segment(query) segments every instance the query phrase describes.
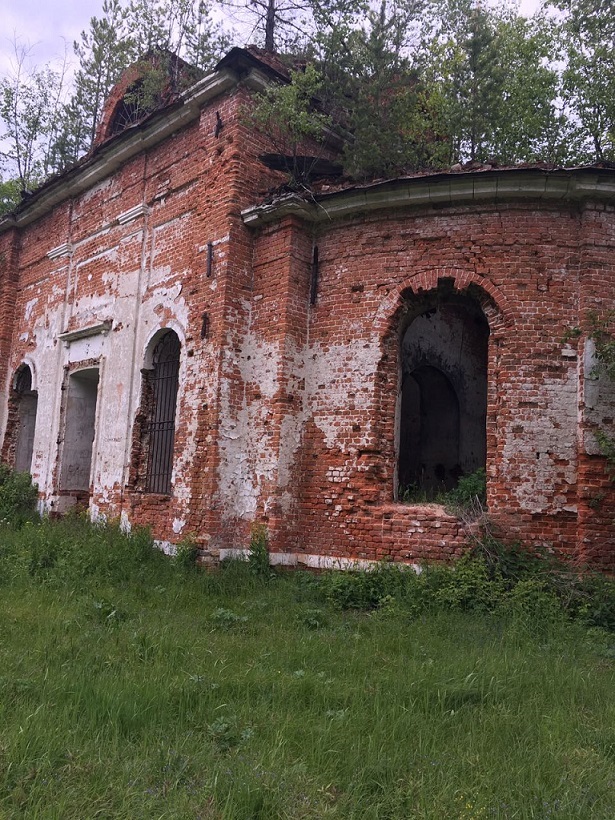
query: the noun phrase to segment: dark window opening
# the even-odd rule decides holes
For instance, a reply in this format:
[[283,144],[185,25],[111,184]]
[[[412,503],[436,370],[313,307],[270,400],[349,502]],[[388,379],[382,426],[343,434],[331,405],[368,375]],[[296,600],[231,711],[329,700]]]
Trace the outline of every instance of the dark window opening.
[[14,407],[9,409],[9,414],[14,416],[14,467],[17,472],[30,472],[32,460],[38,401],[38,393],[32,390],[32,373],[28,365],[23,365],[17,373],[15,380],[15,388],[12,400]]
[[149,406],[143,426],[143,435],[146,457],[146,467],[144,487],[145,492],[169,494],[171,490],[176,409],[181,345],[178,336],[172,331],[168,331],[159,340],[153,352],[153,369],[146,375],[147,385],[144,384],[144,397],[147,396]]
[[479,305],[469,298],[460,296],[429,307],[414,318],[403,335],[401,345],[401,401],[399,423],[399,448],[398,469],[399,497],[415,494],[418,499],[430,500],[456,487],[460,478],[486,466],[487,353],[489,330],[487,321]]
[[146,102],[143,80],[138,80],[129,87],[124,96],[118,104],[114,112],[109,130],[109,135],[113,136],[118,134],[127,128],[136,124],[144,118],[155,106],[153,102],[149,100],[149,106]]

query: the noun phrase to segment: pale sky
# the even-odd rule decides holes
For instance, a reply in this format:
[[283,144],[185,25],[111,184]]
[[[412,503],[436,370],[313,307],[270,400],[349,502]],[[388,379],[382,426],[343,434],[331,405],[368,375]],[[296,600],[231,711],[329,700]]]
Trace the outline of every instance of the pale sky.
[[88,26],[91,17],[99,15],[103,0],[0,0],[0,71],[3,71],[13,55],[13,41],[16,36],[25,45],[32,46],[32,56],[34,64],[43,64],[64,54],[65,45],[72,58],[72,41],[79,38],[81,31]]
[[[31,47],[31,56],[33,65],[40,65],[56,58],[61,58],[66,48],[69,57],[73,60],[73,41],[79,38],[81,31],[87,28],[91,17],[101,15],[102,0],[0,0],[0,74],[6,73],[13,58],[13,42],[16,36],[21,44]],[[521,13],[530,15],[538,6],[540,0],[521,0]]]

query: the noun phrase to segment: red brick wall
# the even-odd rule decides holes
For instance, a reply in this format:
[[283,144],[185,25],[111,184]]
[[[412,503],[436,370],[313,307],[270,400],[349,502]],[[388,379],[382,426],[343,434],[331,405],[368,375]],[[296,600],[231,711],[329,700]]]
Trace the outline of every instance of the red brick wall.
[[[581,364],[574,345],[563,342],[568,331],[581,323],[589,301],[580,297],[580,276],[598,304],[615,280],[612,263],[604,254],[599,277],[582,266],[588,216],[575,207],[530,204],[427,208],[402,214],[382,212],[323,225],[314,239],[321,253],[318,303],[310,310],[306,294],[287,289],[293,300],[301,298],[309,315],[303,377],[306,382],[300,440],[290,482],[298,497],[294,533],[280,527],[280,549],[370,559],[390,557],[406,560],[446,556],[459,551],[466,536],[462,525],[437,509],[394,504],[396,405],[399,388],[399,343],[405,302],[435,291],[442,280],[454,280],[454,290],[472,295],[482,306],[490,325],[487,432],[488,514],[510,537],[543,544],[578,559],[613,567],[613,488],[605,477],[603,458],[586,456],[579,444],[578,417],[582,409]],[[270,227],[257,238],[256,290],[271,287],[271,279],[282,283],[287,254],[279,249],[291,229],[283,225],[276,231]],[[604,495],[601,514],[594,506],[587,512],[580,480]],[[591,242],[612,247],[611,231],[599,226]],[[276,317],[280,297],[265,294],[258,310],[267,311],[267,298]],[[309,265],[304,261],[304,284],[309,280]]]
[[[487,463],[489,515],[508,537],[544,544],[579,561],[613,569],[615,498],[591,430],[613,422],[615,399],[611,385],[594,379],[587,333],[570,336],[592,310],[604,311],[615,300],[615,219],[612,207],[520,199],[513,203],[407,207],[311,222],[292,216],[255,229],[247,227],[241,214],[282,178],[255,160],[269,146],[244,121],[249,92],[240,85],[204,107],[198,120],[128,161],[84,193],[63,202],[23,230],[0,233],[1,356],[4,424],[10,379],[26,357],[36,374],[40,417],[34,444],[33,473],[49,506],[61,506],[56,477],[62,441],[61,388],[64,374],[89,364],[100,368],[91,511],[151,526],[157,538],[174,542],[192,534],[207,549],[247,547],[253,521],[266,523],[273,551],[330,558],[413,561],[448,558],[467,548],[467,525],[438,506],[400,504],[396,499],[400,337],[415,311],[452,291],[478,303],[490,326],[488,353]],[[174,458],[174,489],[169,497],[138,492],[130,483],[133,425],[141,404],[141,371],[157,332],[172,327],[182,343]],[[310,305],[314,247],[318,248],[318,298]],[[83,330],[111,320],[112,329],[77,338]],[[207,243],[214,243],[211,276],[207,276]],[[67,252],[50,260],[48,252],[67,243]],[[217,113],[224,126],[216,138]]]

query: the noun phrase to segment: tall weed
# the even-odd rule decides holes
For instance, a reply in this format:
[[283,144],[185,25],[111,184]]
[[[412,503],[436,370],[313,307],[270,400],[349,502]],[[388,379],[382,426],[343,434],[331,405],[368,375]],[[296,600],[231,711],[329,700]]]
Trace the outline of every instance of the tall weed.
[[0,464],[0,521],[16,526],[20,526],[27,521],[35,520],[36,516],[36,505],[38,497],[38,487],[33,484],[31,475],[27,473],[17,473],[5,464]]

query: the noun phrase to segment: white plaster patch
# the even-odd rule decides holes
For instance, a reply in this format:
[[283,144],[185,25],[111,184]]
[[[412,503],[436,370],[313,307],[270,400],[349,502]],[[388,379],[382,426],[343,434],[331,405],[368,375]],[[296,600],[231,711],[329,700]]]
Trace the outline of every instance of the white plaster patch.
[[346,345],[314,346],[307,351],[305,369],[306,391],[306,405],[313,409],[314,422],[324,435],[327,448],[339,446],[340,435],[346,431],[346,421],[337,411],[350,405],[356,410],[363,411],[366,421],[357,440],[360,446],[367,446],[370,436],[370,422],[375,392],[374,382],[381,353],[378,339],[374,338],[369,341],[357,338]]
[[[270,437],[266,434],[270,409],[259,400],[248,406],[244,389],[250,385],[258,385],[262,398],[271,399],[276,395],[278,374],[281,363],[281,354],[278,345],[260,341],[250,331],[244,335],[240,355],[233,354],[234,341],[230,330],[227,339],[224,366],[229,375],[239,370],[244,387],[243,400],[239,410],[233,407],[231,392],[231,383],[224,375],[220,387],[220,424],[218,441],[220,454],[218,492],[226,517],[253,518],[260,500],[265,510],[269,509],[273,500],[263,489],[268,483],[273,491],[273,484],[278,468],[278,455]],[[239,315],[244,318],[250,314],[250,303],[242,303],[239,307]]]
[[126,510],[122,510],[120,516],[120,530],[125,534],[130,534],[132,527],[128,514]]
[[109,177],[83,192],[80,197],[80,204],[83,205],[87,204],[91,199],[106,191],[112,186],[114,179],[113,177]]
[[576,481],[577,465],[577,378],[576,367],[571,366],[565,379],[545,379],[536,387],[536,373],[527,372],[527,385],[537,390],[540,396],[540,406],[526,412],[526,418],[522,423],[517,416],[508,423],[509,428],[523,426],[523,432],[504,431],[505,444],[502,449],[502,473],[504,480],[508,480],[522,509],[532,513],[552,512],[558,509],[573,509],[562,503],[562,497],[557,497],[564,487],[574,485]]
[[37,296],[27,302],[25,307],[24,316],[25,322],[29,322],[31,318],[33,309],[35,308],[39,300]]
[[[287,553],[269,552],[269,563],[273,566],[288,566],[295,567],[299,565],[315,569],[326,570],[355,571],[374,571],[380,566],[380,562],[364,559],[348,559],[317,554]],[[237,548],[224,548],[219,550],[219,559],[222,563],[227,560],[242,560],[247,561],[249,556],[249,550]],[[419,564],[397,562],[393,565],[401,572],[410,570],[420,575],[423,570]]]
[[155,547],[161,550],[165,554],[171,557],[176,556],[177,552],[177,546],[168,541],[156,539],[153,543]]
[[105,339],[104,335],[98,334],[98,335],[76,340],[70,343],[68,361],[72,363],[80,362],[90,359],[98,359],[102,355],[104,347]]
[[595,356],[595,343],[590,339],[586,342],[584,353],[583,414],[580,420],[588,423],[589,428],[583,430],[583,438],[582,445],[585,452],[591,455],[597,455],[602,452],[595,435],[596,430],[601,429],[612,435],[615,431],[615,425],[613,421],[615,417],[615,382],[605,374],[600,372],[600,368]]
[[244,385],[254,384],[258,385],[261,395],[268,400],[274,397],[278,388],[278,370],[280,363],[279,346],[275,343],[267,342],[258,339],[251,333],[247,333],[245,337],[242,352],[237,361],[238,366]]

